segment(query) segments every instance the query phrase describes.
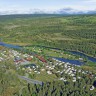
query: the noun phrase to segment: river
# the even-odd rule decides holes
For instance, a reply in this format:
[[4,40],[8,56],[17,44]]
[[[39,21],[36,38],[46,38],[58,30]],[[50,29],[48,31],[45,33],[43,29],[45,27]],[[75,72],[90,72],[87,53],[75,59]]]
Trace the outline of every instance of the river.
[[[92,62],[96,62],[96,58],[92,57],[80,52],[74,51],[63,50],[71,53],[72,53],[72,54],[80,56],[86,58]],[[36,45],[38,47],[50,48],[51,49],[60,50],[62,50],[58,48],[48,47],[44,46]]]
[[[78,60],[71,60],[63,58],[60,58],[56,57],[56,59],[57,59],[64,62],[68,62],[72,64],[81,65],[85,63]],[[89,56],[86,55],[80,52],[72,51],[67,51],[70,52],[73,54],[78,55],[85,58],[89,58],[87,59],[90,60],[92,62],[96,62],[96,58]],[[17,49],[21,49],[23,48],[17,45],[8,44],[1,42],[0,41],[0,45],[5,47]],[[49,47],[43,46],[38,46],[39,47],[50,48],[51,49],[60,50],[62,49]]]

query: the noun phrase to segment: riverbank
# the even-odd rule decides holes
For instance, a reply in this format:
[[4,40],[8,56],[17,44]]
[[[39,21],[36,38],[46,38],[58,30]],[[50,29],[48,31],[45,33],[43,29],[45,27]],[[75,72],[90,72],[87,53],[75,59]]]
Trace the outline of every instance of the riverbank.
[[70,52],[76,55],[83,56],[86,58],[86,57],[90,59],[89,60],[93,61],[91,62],[96,62],[96,57],[93,57],[89,55],[79,51],[71,50],[73,51],[62,49],[58,48],[54,47],[55,48],[51,47],[44,46],[36,45],[31,45],[33,46],[46,48],[58,50],[62,50],[68,52]]
[[[91,61],[94,62],[96,62],[96,58],[91,57],[86,55],[83,53],[75,51],[68,51],[64,50],[62,51],[71,52],[73,54],[78,55],[82,57],[86,58]],[[1,42],[0,41],[0,45],[3,46],[10,48],[20,49],[24,48],[23,47],[16,45],[8,44]],[[57,48],[48,47],[44,46],[36,45],[34,46],[40,47],[52,49],[58,50],[62,50],[63,49]]]

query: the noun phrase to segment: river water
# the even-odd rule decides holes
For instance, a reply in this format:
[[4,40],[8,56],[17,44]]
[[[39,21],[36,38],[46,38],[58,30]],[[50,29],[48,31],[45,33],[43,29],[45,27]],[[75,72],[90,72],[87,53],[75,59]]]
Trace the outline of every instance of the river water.
[[[86,55],[82,53],[74,51],[67,51],[75,55],[78,55],[82,57],[86,58],[92,62],[96,62],[96,58],[89,56]],[[64,62],[68,62],[72,64],[81,65],[85,63],[78,60],[71,60],[63,58],[60,58],[56,57],[56,59],[57,59]],[[8,44],[1,42],[0,41],[0,45],[5,47],[17,49],[22,49],[22,47],[16,45]],[[50,48],[51,49],[60,50],[62,49],[49,47],[43,46],[38,46],[39,47]]]

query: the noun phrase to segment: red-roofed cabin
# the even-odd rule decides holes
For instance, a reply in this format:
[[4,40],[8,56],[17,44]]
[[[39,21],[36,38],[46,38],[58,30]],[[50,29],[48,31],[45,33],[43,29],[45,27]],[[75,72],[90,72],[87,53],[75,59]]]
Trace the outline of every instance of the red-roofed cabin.
[[36,55],[35,55],[39,60],[45,63],[47,63],[47,62],[44,58],[44,57]]
[[31,61],[33,59],[30,57],[24,58],[28,61]]

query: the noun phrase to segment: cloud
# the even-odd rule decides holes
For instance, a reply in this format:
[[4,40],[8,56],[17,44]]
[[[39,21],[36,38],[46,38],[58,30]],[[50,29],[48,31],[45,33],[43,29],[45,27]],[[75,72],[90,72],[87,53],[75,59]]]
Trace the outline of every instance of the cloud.
[[85,3],[96,3],[96,0],[84,0]]
[[[73,8],[71,7],[73,6],[59,9],[52,10],[40,9],[33,9],[21,10],[23,9],[19,10],[18,9],[16,10],[12,9],[14,10],[7,9],[9,10],[0,10],[0,15],[4,15],[17,14],[96,14],[96,10],[95,9],[89,10],[85,10],[87,9],[83,10],[84,8],[80,10],[76,9],[77,8]],[[75,5],[75,7],[76,7],[76,6]]]

